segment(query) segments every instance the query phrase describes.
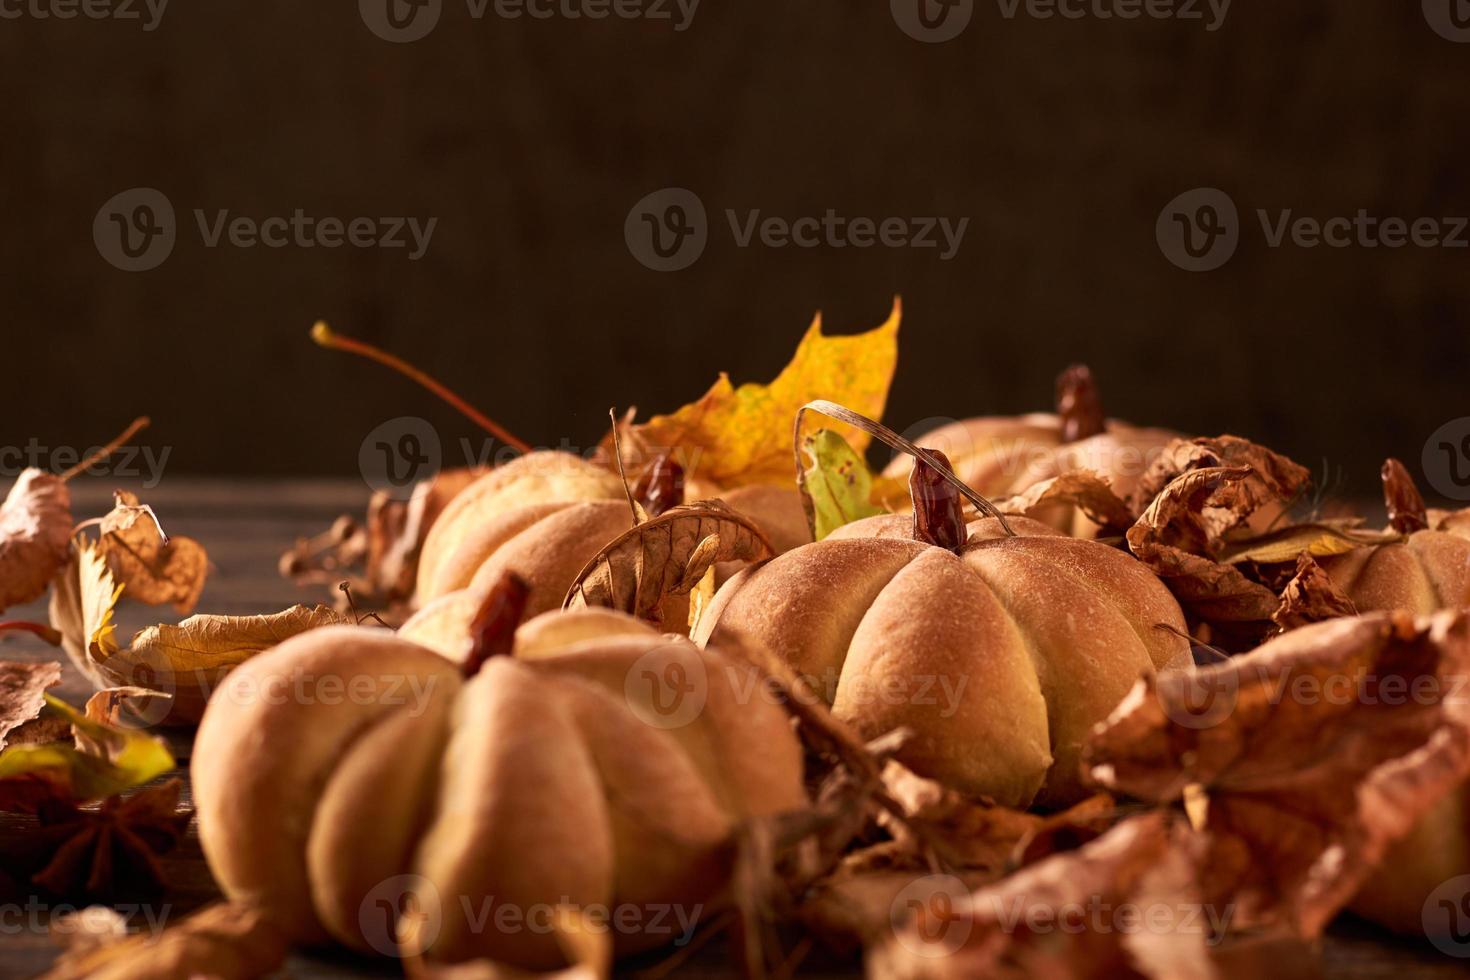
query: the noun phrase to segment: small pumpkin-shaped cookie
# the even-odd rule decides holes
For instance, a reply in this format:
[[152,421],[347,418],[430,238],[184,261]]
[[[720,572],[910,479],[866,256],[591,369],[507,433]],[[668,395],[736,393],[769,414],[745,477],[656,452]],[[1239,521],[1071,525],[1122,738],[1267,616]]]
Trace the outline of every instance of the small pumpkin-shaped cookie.
[[[303,942],[329,937],[358,949],[388,952],[404,934],[383,923],[381,908],[395,908],[403,897],[426,918],[410,935],[410,950],[448,962],[485,958],[524,968],[553,968],[564,959],[550,930],[486,928],[500,910],[511,909],[523,923],[564,903],[585,909],[650,911],[674,905],[695,913],[719,901],[727,879],[732,831],[741,820],[803,807],[802,752],[782,709],[737,689],[734,660],[604,610],[549,615],[526,623],[515,635],[515,655],[502,656],[526,591],[509,577],[492,590],[475,622],[477,642],[462,664],[386,630],[344,626],[305,633],[238,667],[215,695],[199,729],[191,765],[202,846],[216,879],[229,898],[262,902]],[[668,943],[674,935],[663,930],[616,929],[613,944],[619,954]]]

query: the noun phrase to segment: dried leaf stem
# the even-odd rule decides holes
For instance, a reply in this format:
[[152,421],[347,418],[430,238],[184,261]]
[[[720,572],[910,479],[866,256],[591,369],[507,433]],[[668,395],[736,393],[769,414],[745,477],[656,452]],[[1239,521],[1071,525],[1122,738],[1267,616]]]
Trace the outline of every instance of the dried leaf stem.
[[338,334],[323,321],[319,321],[313,327],[310,334],[313,341],[324,348],[357,354],[383,365],[414,381],[449,404],[470,420],[496,438],[524,453],[532,452],[532,446],[505,429],[434,378],[400,358],[368,343]]
[[58,478],[63,482],[68,482],[73,478],[112,454],[140,431],[150,425],[152,420],[147,416],[139,416],[125,430],[110,442],[88,457],[64,472]]

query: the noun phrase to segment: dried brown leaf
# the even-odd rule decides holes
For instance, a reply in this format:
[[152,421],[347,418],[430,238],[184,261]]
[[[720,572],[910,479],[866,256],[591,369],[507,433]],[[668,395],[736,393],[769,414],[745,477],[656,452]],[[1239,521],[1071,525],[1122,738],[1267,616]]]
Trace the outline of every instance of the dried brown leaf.
[[61,478],[37,469],[26,469],[21,474],[0,506],[0,610],[29,602],[41,596],[66,560],[72,524],[69,488]]
[[112,620],[115,603],[122,593],[97,547],[79,540],[73,559],[55,585],[51,605],[51,624],[62,634],[63,646],[75,665],[101,690],[112,688],[142,688],[154,694],[143,714],[147,721],[197,722],[212,691],[228,671],[245,660],[307,630],[349,621],[327,606],[293,606],[275,614],[246,616],[194,615],[176,625],[160,624],[135,633],[128,648],[119,646]]
[[1248,468],[1210,467],[1188,471],[1173,481],[1158,494],[1126,536],[1130,550],[1158,575],[1188,611],[1212,625],[1252,623],[1263,633],[1270,625],[1270,618],[1280,604],[1276,592],[1247,577],[1239,567],[1219,562],[1215,557],[1224,546],[1221,535],[1245,517],[1253,499],[1245,487],[1250,475]]
[[41,980],[185,980],[205,976],[219,980],[248,980],[271,973],[284,962],[289,945],[285,932],[260,907],[239,903],[221,903],[209,906],[158,934],[143,933],[87,953],[65,953]]
[[1279,506],[1296,498],[1310,480],[1310,471],[1290,459],[1252,442],[1232,435],[1222,435],[1214,438],[1179,439],[1170,444],[1152,462],[1129,500],[1130,507],[1136,513],[1142,513],[1165,488],[1183,474],[1200,469],[1244,467],[1249,470],[1248,476],[1241,480],[1235,507],[1244,519],[1265,508]]
[[152,605],[171,603],[180,615],[188,614],[196,606],[203,589],[208,569],[208,561],[204,548],[196,541],[186,537],[165,535],[151,507],[141,504],[133,493],[116,491],[114,509],[101,520],[98,546],[115,578],[127,591],[130,598]]
[[45,704],[44,691],[60,682],[61,664],[54,662],[33,664],[0,661],[0,750],[4,749],[11,732],[36,718]]
[[1296,573],[1284,589],[1280,608],[1273,614],[1272,620],[1285,631],[1309,624],[1345,616],[1357,616],[1357,609],[1352,601],[1309,554],[1303,554],[1298,559]]
[[564,607],[570,609],[591,605],[623,611],[651,621],[661,622],[661,605],[668,596],[688,594],[716,562],[759,561],[774,553],[760,527],[719,500],[711,500],[675,507],[630,529],[608,544],[583,569],[567,594]]
[[[363,524],[348,516],[339,517],[328,530],[311,538],[300,538],[280,559],[280,574],[300,585],[336,585],[346,579],[358,601],[383,608],[405,602],[413,593],[417,575],[418,558],[428,532],[448,504],[462,490],[490,471],[482,466],[444,469],[416,485],[407,501],[384,490],[372,494]],[[347,608],[346,599],[336,595],[340,611]]]
[[1470,773],[1470,698],[1463,689],[1470,674],[1470,615],[1446,612],[1417,622],[1404,614],[1381,614],[1333,621],[1297,629],[1244,656],[1189,673],[1173,672],[1143,679],[1089,741],[1083,756],[1093,779],[1106,788],[1157,803],[1172,803],[1191,795],[1204,802],[1199,882],[1206,901],[1234,903],[1233,927],[1274,929],[1314,938],[1370,874],[1389,843],[1403,836],[1432,805]]
[[1160,812],[1132,818],[1078,850],[1050,858],[970,894],[960,879],[939,875],[915,879],[892,903],[893,928],[886,940],[869,949],[868,974],[892,980],[1053,977],[1076,978],[1146,977],[1173,980],[1215,977],[1209,953],[1214,915],[1202,915],[1191,856],[1177,841],[1178,828],[1168,814]]
[[1328,557],[1348,552],[1360,547],[1370,547],[1402,541],[1404,536],[1394,531],[1375,531],[1354,526],[1347,521],[1329,522],[1324,521],[1292,525],[1264,535],[1229,541],[1220,551],[1220,561],[1231,564],[1250,562],[1265,564],[1293,563],[1302,553],[1314,557]]
[[1101,474],[1085,469],[1070,471],[1031,486],[1023,493],[993,501],[997,509],[1006,514],[1042,519],[1048,509],[1060,506],[1075,507],[1102,528],[1113,533],[1122,533],[1134,522],[1136,514],[1114,492],[1111,484]]
[[[165,693],[144,688],[127,686],[108,688],[96,692],[86,701],[83,714],[90,720],[114,727],[122,727],[124,711],[130,713],[136,718],[160,717],[167,712],[167,704],[172,697]],[[78,734],[78,748],[85,748],[81,742],[82,735]]]
[[200,719],[209,697],[228,671],[248,659],[296,635],[324,626],[346,623],[348,619],[324,605],[312,607],[297,605],[273,614],[245,616],[195,615],[176,625],[163,624],[149,627],[135,634],[129,647],[118,651],[100,664],[101,675],[113,686],[135,686],[173,698],[166,715],[170,722],[194,723]]

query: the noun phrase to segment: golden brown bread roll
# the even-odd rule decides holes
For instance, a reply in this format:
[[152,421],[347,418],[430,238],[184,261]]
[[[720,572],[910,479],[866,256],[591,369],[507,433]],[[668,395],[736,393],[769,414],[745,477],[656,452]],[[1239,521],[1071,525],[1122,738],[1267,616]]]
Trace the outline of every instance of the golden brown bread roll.
[[726,641],[763,643],[783,658],[832,704],[835,712],[869,738],[905,726],[914,735],[898,758],[921,774],[1008,805],[1063,805],[1082,796],[1078,758],[1081,740],[1147,671],[1191,665],[1189,643],[1168,629],[1185,630],[1183,615],[1167,589],[1145,567],[1119,550],[1062,535],[1035,521],[1011,519],[1018,536],[1008,538],[994,519],[970,524],[968,543],[957,553],[912,539],[909,516],[887,515],[852,523],[821,542],[804,546],[737,575],[720,590],[696,628],[695,640],[717,646]]
[[[1108,480],[1117,496],[1127,501],[1151,463],[1180,434],[1165,429],[1143,428],[1103,417],[1096,385],[1086,367],[1075,366],[1064,371],[1057,381],[1058,412],[972,418],[945,424],[915,438],[919,443],[946,454],[957,477],[983,496],[997,499],[1018,494],[1041,482],[1077,469],[1092,470]],[[1082,513],[1069,505],[1057,505],[1044,515],[1045,523],[1076,537],[1095,537],[1099,528]],[[901,454],[884,470],[887,477],[906,478],[913,468],[913,458]]]
[[[549,613],[519,630],[515,657],[492,657],[467,681],[459,665],[404,637],[363,627],[334,627],[303,634],[235,669],[213,698],[198,732],[192,764],[201,843],[221,889],[232,898],[264,901],[305,942],[331,937],[357,949],[387,951],[380,906],[407,891],[428,914],[427,955],[446,962],[485,957],[531,969],[562,963],[555,936],[544,930],[496,927],[495,910],[509,907],[522,916],[566,902],[595,909],[676,904],[686,918],[708,914],[725,884],[731,831],[743,819],[803,807],[802,753],[783,710],[752,692],[735,661],[612,612]],[[667,943],[677,931],[614,929],[614,949],[625,953]]]
[[[480,478],[456,496],[428,532],[419,561],[416,601],[421,610],[453,593],[467,588],[479,594],[508,571],[522,577],[532,588],[528,616],[559,608],[566,593],[588,561],[632,524],[626,494],[618,477],[594,464],[567,453],[542,451],[524,455]],[[796,490],[758,485],[731,490],[724,498],[764,530],[777,553],[811,540],[804,512]],[[672,601],[666,612],[665,628],[681,631],[687,620],[687,599]],[[717,569],[717,579],[722,582],[736,567]]]

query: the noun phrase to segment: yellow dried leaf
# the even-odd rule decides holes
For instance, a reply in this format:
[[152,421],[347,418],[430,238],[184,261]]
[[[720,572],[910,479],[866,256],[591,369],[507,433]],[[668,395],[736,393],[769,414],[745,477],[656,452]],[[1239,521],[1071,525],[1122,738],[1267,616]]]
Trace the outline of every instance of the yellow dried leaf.
[[1292,526],[1270,534],[1231,544],[1222,553],[1221,560],[1229,565],[1249,561],[1264,564],[1273,564],[1295,562],[1299,555],[1306,554],[1314,557],[1326,557],[1345,553],[1361,547],[1387,544],[1403,540],[1403,536],[1393,531],[1377,531],[1334,525],[1327,523],[1310,523]]
[[79,539],[72,560],[54,586],[51,604],[51,623],[62,635],[62,644],[72,661],[98,688],[139,687],[172,698],[166,717],[175,722],[198,722],[211,692],[230,668],[294,635],[321,626],[347,622],[347,618],[325,606],[307,607],[298,604],[276,614],[245,616],[195,615],[176,625],[151,626],[134,635],[129,648],[119,647],[112,618],[116,602],[123,593],[97,546]]
[[168,716],[174,722],[198,722],[210,695],[228,671],[248,659],[300,633],[323,626],[344,623],[350,621],[327,606],[295,606],[271,615],[234,616],[196,615],[176,625],[165,624],[148,627],[135,635],[129,648],[120,650],[101,665],[101,672],[111,686],[134,685],[171,695],[173,700]]
[[[815,398],[829,399],[875,419],[882,416],[897,359],[897,338],[902,308],[897,298],[885,324],[867,332],[850,336],[829,336],[822,334],[820,314],[816,317],[786,368],[769,384],[746,383],[736,388],[723,373],[703,397],[670,415],[656,416],[630,429],[634,442],[651,450],[673,450],[688,473],[723,488],[755,483],[789,484],[793,477],[791,426],[797,410]],[[866,432],[844,429],[842,434],[860,454],[870,441]]]
[[62,646],[75,666],[99,687],[111,686],[104,681],[98,669],[99,664],[118,651],[112,614],[123,587],[117,584],[97,546],[79,537],[75,542],[70,560],[55,581],[50,600],[50,623],[62,635]]

